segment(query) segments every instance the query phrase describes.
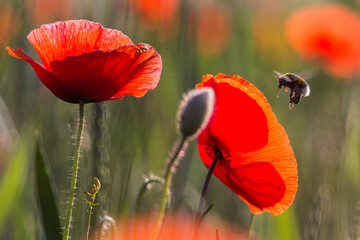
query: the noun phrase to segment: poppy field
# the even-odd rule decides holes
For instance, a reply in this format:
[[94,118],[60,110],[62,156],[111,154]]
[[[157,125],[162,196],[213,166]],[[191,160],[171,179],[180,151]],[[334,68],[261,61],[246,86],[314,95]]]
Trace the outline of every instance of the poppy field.
[[263,1],[205,0],[0,0],[0,120],[0,239],[57,239],[203,240],[262,239],[266,240],[309,239],[360,239],[360,84],[360,1],[327,2],[267,0]]

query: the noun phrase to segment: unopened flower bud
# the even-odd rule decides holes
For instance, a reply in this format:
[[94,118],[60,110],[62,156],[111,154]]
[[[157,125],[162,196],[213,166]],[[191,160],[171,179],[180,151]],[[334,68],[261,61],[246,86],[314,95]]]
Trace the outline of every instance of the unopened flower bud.
[[101,221],[97,239],[101,240],[112,239],[117,239],[116,234],[117,236],[117,231],[116,224],[114,220],[114,219],[109,216],[105,216]]
[[190,138],[190,140],[196,138],[199,134],[206,126],[208,122],[213,111],[215,97],[214,92],[212,88],[207,87],[202,89],[192,90],[185,94],[179,108],[178,113],[178,129],[181,135],[185,138]]

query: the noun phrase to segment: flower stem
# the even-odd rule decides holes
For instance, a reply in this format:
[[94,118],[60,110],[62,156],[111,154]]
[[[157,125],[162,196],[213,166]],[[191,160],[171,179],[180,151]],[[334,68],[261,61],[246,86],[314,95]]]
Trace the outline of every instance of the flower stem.
[[247,238],[245,239],[250,240],[251,230],[253,223],[255,214],[251,214],[251,217],[249,225],[247,234]]
[[162,178],[156,176],[152,176],[150,177],[145,179],[138,192],[135,203],[135,216],[138,216],[140,211],[140,207],[142,198],[144,194],[148,188],[148,184],[149,185],[153,183],[157,183],[164,184],[164,182]]
[[165,213],[167,204],[168,202],[169,194],[172,178],[173,173],[172,169],[177,163],[179,158],[179,154],[184,147],[186,142],[186,138],[184,137],[183,136],[177,146],[173,152],[169,161],[167,165],[164,177],[164,184],[162,196],[160,206],[159,212],[156,220],[152,238],[154,240],[156,239],[159,233]]
[[138,192],[135,203],[135,216],[133,232],[133,240],[137,240],[135,239],[138,228],[138,218],[140,210],[141,202],[142,198],[144,194],[148,188],[148,184],[149,185],[153,183],[159,183],[163,185],[164,183],[163,178],[162,178],[155,176],[151,176],[148,178],[144,179],[144,181]]
[[93,203],[91,203],[89,204],[88,215],[86,229],[86,238],[84,239],[88,240],[89,238],[90,230],[91,220],[91,216],[93,213],[92,211],[93,207]]
[[205,197],[210,180],[214,169],[218,159],[221,157],[221,153],[219,152],[218,151],[212,162],[208,170],[208,172],[202,188],[201,195],[198,206],[197,211],[195,218],[195,225],[193,235],[193,239],[196,239],[197,237],[197,232],[201,222],[202,217],[202,213],[205,200]]
[[65,224],[64,232],[63,236],[63,240],[68,240],[70,237],[70,228],[72,215],[72,211],[74,207],[74,202],[76,186],[76,183],[78,175],[79,162],[80,148],[82,136],[84,125],[84,102],[80,100],[79,107],[79,113],[80,117],[79,121],[77,137],[76,141],[74,157],[71,182],[70,193],[68,204],[67,214]]
[[101,183],[99,179],[95,177],[93,179],[93,184],[90,192],[86,191],[84,193],[88,195],[90,198],[90,200],[83,199],[85,200],[83,201],[89,204],[87,223],[86,239],[87,240],[89,239],[90,229],[91,217],[93,213],[93,207],[97,205],[99,205],[99,203],[95,203],[96,197],[101,187]]

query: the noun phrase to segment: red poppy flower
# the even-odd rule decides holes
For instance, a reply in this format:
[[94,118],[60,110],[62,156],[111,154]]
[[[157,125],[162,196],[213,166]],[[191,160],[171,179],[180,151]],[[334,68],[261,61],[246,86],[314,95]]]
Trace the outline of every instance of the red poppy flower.
[[358,14],[344,5],[336,3],[328,3],[309,6],[299,9],[290,15],[286,22],[286,34],[289,42],[300,55],[309,60],[319,60],[322,67],[336,77],[351,77],[355,75],[360,75],[360,18]]
[[29,17],[33,24],[39,25],[45,22],[50,22],[58,20],[62,20],[71,18],[71,13],[73,12],[74,4],[74,0],[60,0],[62,1],[56,0],[25,0],[24,5],[25,9],[29,15]]
[[[192,235],[194,226],[194,219],[193,215],[179,212],[180,213],[171,213],[166,215],[158,240],[190,240]],[[130,219],[126,218],[122,220],[117,221],[117,228],[118,232],[117,236],[119,240],[127,239],[146,240],[151,239],[157,216],[157,214],[142,214],[137,219],[137,226],[135,231],[135,219]],[[245,230],[239,233],[239,228],[235,229],[218,220],[213,219],[207,216],[202,222],[196,240],[213,240],[217,239],[226,240],[239,240],[246,239]],[[219,238],[216,238],[217,234]]]
[[28,39],[38,53],[44,65],[39,64],[30,57],[20,48],[16,50],[7,47],[9,54],[30,64],[43,84],[58,98],[71,103],[77,103],[81,100],[87,103],[118,99],[126,95],[132,95],[136,97],[141,97],[149,90],[155,88],[160,78],[162,63],[160,55],[150,46],[146,44],[133,44],[131,40],[120,31],[104,28],[100,24],[84,20],[75,20],[71,21],[61,22],[44,25],[28,34]]
[[129,0],[130,3],[134,10],[140,13],[143,19],[147,24],[148,27],[160,26],[163,27],[171,26],[175,19],[177,15],[180,2],[179,0]]
[[197,40],[198,50],[202,53],[208,55],[216,55],[222,53],[226,48],[229,42],[231,35],[231,23],[232,23],[230,18],[231,14],[228,8],[223,5],[215,5],[205,5],[201,7],[198,18],[197,35]]
[[264,96],[255,86],[238,76],[229,76],[218,73],[214,78],[211,74],[203,76],[202,83],[197,84],[196,88],[211,87],[215,90],[216,101],[213,114],[208,125],[198,138],[198,147],[201,159],[208,168],[218,151],[222,155],[218,161],[213,172],[219,179],[248,204],[250,209],[253,213],[270,212],[274,215],[280,214],[292,204],[297,190],[297,166],[293,151],[286,133],[284,129],[278,122],[269,104]]
[[18,15],[17,11],[14,10],[10,2],[0,2],[0,23],[1,21],[0,30],[0,46],[1,48],[5,47],[8,41],[19,34],[21,27],[21,22]]

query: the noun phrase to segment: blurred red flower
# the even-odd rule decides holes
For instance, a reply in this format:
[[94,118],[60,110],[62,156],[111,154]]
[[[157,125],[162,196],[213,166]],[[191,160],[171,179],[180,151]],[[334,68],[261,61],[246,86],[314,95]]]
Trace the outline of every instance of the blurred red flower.
[[[190,240],[192,235],[194,224],[194,217],[186,213],[178,213],[166,214],[161,232],[157,240]],[[135,230],[135,219],[125,219],[121,221],[117,221],[118,236],[118,240],[132,239],[137,240],[147,240],[151,239],[157,215],[155,214],[143,214],[137,218],[137,226]],[[233,229],[229,226],[219,221],[212,219],[207,216],[202,222],[197,236],[197,240],[216,240],[216,231],[218,230],[219,239],[224,240],[237,240],[246,239],[245,231],[242,233]]]
[[38,53],[44,65],[39,64],[30,57],[20,48],[16,50],[7,47],[9,54],[30,64],[43,84],[57,97],[67,102],[77,103],[81,100],[87,103],[118,99],[126,95],[132,95],[136,97],[141,97],[149,90],[155,88],[160,78],[162,63],[160,55],[150,46],[146,44],[133,44],[131,40],[120,31],[104,28],[100,24],[84,20],[73,20],[43,25],[29,34],[28,39]]
[[297,189],[297,163],[286,132],[278,122],[271,108],[264,95],[256,87],[239,76],[228,76],[220,73],[214,77],[210,74],[203,76],[202,83],[197,84],[196,88],[211,87],[215,90],[216,101],[213,114],[208,125],[198,138],[198,147],[201,159],[208,168],[218,151],[222,155],[215,166],[214,173],[219,179],[248,204],[251,212],[256,213],[267,211],[275,215],[281,214],[293,203]]
[[313,5],[301,8],[290,15],[287,20],[285,30],[289,42],[302,57],[309,60],[320,60],[320,65],[327,71],[337,77],[345,78],[360,75],[360,18],[358,14],[344,5],[337,3],[328,3],[324,4]]
[[0,2],[0,19],[1,23],[0,28],[0,46],[1,48],[5,47],[8,41],[13,37],[19,34],[21,27],[21,22],[17,13],[9,3],[5,2]]
[[73,0],[25,0],[24,4],[26,9],[29,14],[29,17],[32,22],[37,25],[47,22],[50,22],[58,20],[62,20],[70,18],[72,13],[74,4]]
[[209,55],[216,55],[222,53],[226,48],[230,39],[231,33],[231,27],[232,23],[230,17],[231,15],[229,9],[222,5],[206,5],[204,4],[201,8],[198,16],[197,27],[197,41],[198,49],[201,53]]
[[180,2],[179,0],[129,0],[131,5],[135,11],[141,14],[141,16],[148,27],[163,27],[167,28],[173,24],[177,16]]

